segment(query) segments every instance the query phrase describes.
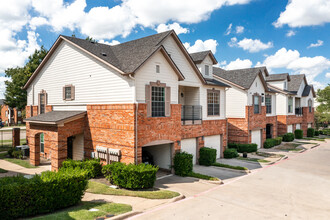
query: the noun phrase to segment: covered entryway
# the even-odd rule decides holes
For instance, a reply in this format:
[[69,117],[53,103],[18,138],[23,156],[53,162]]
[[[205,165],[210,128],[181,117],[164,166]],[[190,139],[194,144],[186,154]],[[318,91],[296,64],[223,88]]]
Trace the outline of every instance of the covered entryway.
[[287,133],[293,133],[293,125],[288,125],[287,128]]
[[266,127],[266,137],[267,139],[272,138],[273,134],[272,136],[273,132],[273,125],[271,124],[267,124]]
[[251,131],[251,143],[253,143],[257,144],[258,148],[261,148],[262,144],[261,143],[262,134],[261,136],[261,130],[255,130]]
[[207,147],[212,148],[217,150],[217,158],[219,158],[221,157],[222,149],[222,135],[214,135],[210,136],[205,136],[204,139],[204,146]]
[[190,138],[188,139],[182,139],[181,142],[181,152],[186,152],[193,155],[193,164],[196,164],[197,162],[197,139],[195,138]]
[[171,142],[166,144],[162,144],[149,146],[142,147],[142,162],[144,163],[151,164],[157,166],[162,169],[167,170],[171,170],[172,160],[172,146]]

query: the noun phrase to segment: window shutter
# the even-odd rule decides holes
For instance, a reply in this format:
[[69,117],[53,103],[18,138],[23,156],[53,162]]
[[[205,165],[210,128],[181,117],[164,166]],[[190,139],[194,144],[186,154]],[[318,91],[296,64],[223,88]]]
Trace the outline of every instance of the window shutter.
[[255,101],[255,95],[253,95],[252,98],[252,104],[254,107]]
[[71,86],[71,100],[75,100],[75,86]]
[[62,95],[64,101],[65,99],[65,85],[63,88],[63,92]]
[[147,107],[147,117],[151,117],[151,112],[152,114],[151,107],[151,87],[150,85],[146,85],[145,88],[145,100]]
[[40,96],[40,92],[38,95],[38,112],[37,110],[38,114],[40,114],[40,105],[41,101]]
[[167,117],[171,115],[171,105],[170,107],[171,99],[171,87],[165,87],[165,116]]
[[263,113],[260,111],[262,111],[261,104],[262,97],[261,96],[257,97],[259,98],[259,114]]

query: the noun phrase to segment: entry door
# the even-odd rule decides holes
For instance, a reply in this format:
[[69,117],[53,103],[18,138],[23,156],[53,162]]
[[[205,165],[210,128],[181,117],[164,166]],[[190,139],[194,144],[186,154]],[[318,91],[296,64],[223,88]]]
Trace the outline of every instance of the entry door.
[[67,140],[67,158],[69,159],[73,159],[73,137],[68,137]]
[[272,125],[268,124],[266,126],[266,136],[267,140],[268,138],[272,138]]

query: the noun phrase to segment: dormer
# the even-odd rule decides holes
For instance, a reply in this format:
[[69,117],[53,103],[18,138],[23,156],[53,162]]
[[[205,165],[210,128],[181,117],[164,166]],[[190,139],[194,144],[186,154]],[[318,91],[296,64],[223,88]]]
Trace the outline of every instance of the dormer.
[[288,84],[291,80],[290,75],[287,73],[284,73],[280,74],[273,74],[266,76],[266,82],[272,86],[274,86],[282,90],[288,90]]
[[200,52],[192,53],[190,55],[196,65],[202,74],[204,78],[211,79],[213,78],[213,65],[217,64],[218,63],[213,54],[209,49],[208,51],[204,51]]

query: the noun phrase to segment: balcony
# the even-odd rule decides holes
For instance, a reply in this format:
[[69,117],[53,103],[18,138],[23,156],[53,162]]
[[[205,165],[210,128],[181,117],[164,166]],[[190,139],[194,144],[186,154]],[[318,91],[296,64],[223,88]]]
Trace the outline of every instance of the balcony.
[[182,105],[181,116],[181,120],[183,125],[197,124],[201,124],[202,118],[202,106],[200,105]]
[[299,108],[295,108],[295,115],[300,116],[302,116],[303,112],[302,107],[297,107]]

